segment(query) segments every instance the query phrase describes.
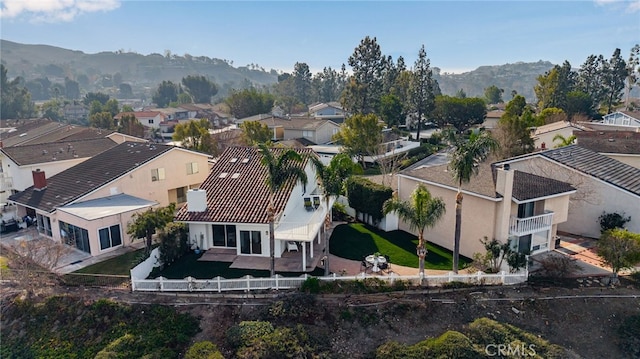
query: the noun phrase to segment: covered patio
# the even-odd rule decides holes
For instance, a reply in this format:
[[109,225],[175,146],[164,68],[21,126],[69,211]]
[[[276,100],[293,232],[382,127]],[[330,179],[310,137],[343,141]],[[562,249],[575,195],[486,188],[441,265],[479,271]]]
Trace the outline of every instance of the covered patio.
[[[270,258],[266,257],[239,255],[238,256],[235,249],[211,248],[204,253],[197,261],[204,261],[227,262],[232,263],[229,268],[237,269],[270,270]],[[304,268],[301,260],[302,252],[284,252],[280,258],[275,258],[275,270],[278,272],[310,272],[320,265],[320,262],[324,256],[324,239],[321,243],[313,246],[313,256],[310,252],[311,247],[305,247],[307,252],[305,256],[310,256]]]

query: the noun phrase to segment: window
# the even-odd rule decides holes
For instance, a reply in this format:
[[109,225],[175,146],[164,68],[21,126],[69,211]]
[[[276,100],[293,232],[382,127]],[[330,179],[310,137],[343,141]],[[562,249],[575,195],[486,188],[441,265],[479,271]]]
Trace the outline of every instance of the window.
[[186,167],[187,169],[187,174],[189,175],[198,173],[199,171],[197,162],[190,162],[192,163],[187,163]]
[[309,138],[313,138],[314,133],[313,131],[309,131],[305,130],[304,132],[303,130],[303,137]]
[[149,119],[148,122],[148,124],[154,124],[154,120],[153,119]]
[[151,172],[152,181],[156,181],[165,180],[165,169],[163,168],[159,168],[155,169],[152,169]]
[[229,247],[236,248],[236,225],[213,225],[213,245],[219,247]]
[[187,187],[177,187],[176,190],[177,203],[182,203],[186,202],[186,193]]
[[240,231],[241,249],[241,253],[246,254],[262,254],[261,245],[261,235],[260,231]]
[[49,217],[39,214],[37,214],[36,218],[38,231],[40,234],[44,234],[50,237],[52,237],[52,235],[51,222]]
[[101,251],[109,248],[118,246],[122,245],[122,239],[120,229],[120,225],[118,224],[110,227],[100,229],[98,232],[99,236],[100,245]]
[[91,253],[90,249],[89,240],[89,235],[87,230],[61,221],[59,222],[60,228],[60,232],[63,243],[75,247],[80,250],[87,253]]

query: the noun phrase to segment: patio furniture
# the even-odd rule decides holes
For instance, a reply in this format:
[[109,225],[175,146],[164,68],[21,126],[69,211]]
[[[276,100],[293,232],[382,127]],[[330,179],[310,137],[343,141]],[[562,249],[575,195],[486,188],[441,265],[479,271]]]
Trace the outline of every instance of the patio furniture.
[[314,210],[310,197],[305,197],[304,200],[304,204],[305,208],[307,211],[311,211]]
[[296,243],[297,242],[292,241],[288,241],[287,244],[287,251],[291,252],[292,251],[298,251],[298,247]]
[[361,262],[360,272],[361,271],[362,271],[366,273],[367,269],[371,268],[372,266],[372,264],[365,260],[367,259],[363,258]]
[[315,208],[315,209],[319,208],[320,204],[320,197],[318,196],[314,196],[313,199],[313,205]]
[[384,263],[386,264],[387,262],[385,257],[381,255],[375,256],[377,255],[370,255],[366,257],[365,258],[366,262],[372,264],[372,269],[371,267],[372,272],[377,272],[381,271],[380,264]]

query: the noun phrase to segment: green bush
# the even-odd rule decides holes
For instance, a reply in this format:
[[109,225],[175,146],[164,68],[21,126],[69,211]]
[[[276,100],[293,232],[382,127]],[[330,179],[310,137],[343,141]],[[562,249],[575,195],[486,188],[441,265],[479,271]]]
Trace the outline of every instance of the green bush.
[[264,358],[271,358],[275,359],[284,358],[304,358],[321,357],[314,347],[310,344],[309,337],[305,329],[300,324],[293,328],[278,328],[272,332],[257,337],[248,345],[241,348],[237,351],[236,356],[241,359]]
[[315,294],[320,293],[320,284],[321,286],[320,280],[316,277],[310,277],[305,280],[301,286],[300,290],[303,292],[308,293]]
[[598,217],[601,228],[601,234],[609,230],[619,228],[624,228],[627,222],[631,221],[631,217],[625,217],[625,213],[620,214],[615,212],[609,213],[604,212]]
[[221,354],[216,345],[209,341],[201,341],[193,344],[187,351],[184,358],[187,359],[224,359],[223,355]]
[[347,180],[347,191],[349,203],[350,206],[360,213],[366,213],[372,216],[374,220],[379,220],[383,218],[382,208],[385,201],[392,197],[394,191],[390,188],[373,182],[363,177],[353,176]]
[[238,324],[233,326],[226,331],[226,338],[227,342],[231,347],[235,349],[246,346],[251,344],[254,339],[261,337],[274,331],[274,327],[271,323],[264,321],[243,321]]
[[43,304],[30,301],[15,301],[8,311],[3,311],[3,324],[5,319],[11,325],[3,325],[1,329],[2,343],[2,357],[89,358],[98,357],[105,358],[166,358],[177,357],[185,348],[191,339],[199,330],[197,319],[187,314],[181,314],[171,307],[156,305],[123,305],[104,299],[88,304],[83,300],[67,296],[49,297]]

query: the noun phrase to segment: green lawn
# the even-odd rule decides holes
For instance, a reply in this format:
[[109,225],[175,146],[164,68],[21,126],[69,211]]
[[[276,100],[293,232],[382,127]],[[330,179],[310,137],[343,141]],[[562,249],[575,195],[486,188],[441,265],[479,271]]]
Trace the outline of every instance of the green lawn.
[[[190,252],[163,270],[159,271],[155,270],[151,273],[150,278],[155,278],[161,276],[170,279],[182,279],[191,276],[198,279],[210,279],[218,276],[229,279],[234,278],[240,278],[247,275],[255,277],[270,277],[270,270],[235,269],[229,268],[232,263],[226,262],[196,261],[203,254],[197,254]],[[317,268],[309,275],[317,276],[321,276],[325,273],[322,268]],[[279,274],[290,277],[298,277],[304,273],[300,273],[284,272]]]
[[[384,255],[388,255],[391,263],[409,267],[418,268],[418,257],[415,250],[419,240],[416,236],[400,230],[387,232],[381,231],[361,223],[352,223],[337,226],[333,231],[330,242],[330,252],[335,255],[346,259],[361,260],[364,256],[378,252]],[[428,242],[427,245],[428,253],[425,259],[425,269],[451,270],[453,265],[452,252],[442,247]],[[460,255],[459,268],[464,268],[471,260]]]
[[139,249],[98,263],[88,266],[73,273],[96,274],[121,275],[130,275],[130,270],[138,263],[137,259],[144,254],[144,249]]

